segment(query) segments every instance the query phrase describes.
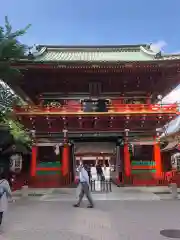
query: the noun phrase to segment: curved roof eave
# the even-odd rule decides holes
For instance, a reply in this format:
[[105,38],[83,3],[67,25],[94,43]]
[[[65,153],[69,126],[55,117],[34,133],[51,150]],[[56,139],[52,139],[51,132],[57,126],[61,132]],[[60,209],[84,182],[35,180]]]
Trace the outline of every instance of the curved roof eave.
[[166,61],[176,61],[180,60],[180,54],[175,54],[171,55],[169,54],[165,54],[161,55],[161,52],[157,53],[157,52],[147,48],[147,45],[131,45],[97,46],[62,46],[40,45],[36,48],[40,51],[32,53],[29,59],[24,59],[20,60],[21,62],[44,63],[56,63],[58,64],[62,62],[63,64],[70,63],[81,63],[79,64],[88,63],[100,64],[103,63],[118,63],[122,64],[131,63],[162,63]]
[[135,64],[142,63],[147,63],[158,64],[167,62],[178,61],[180,60],[180,56],[176,59],[160,59],[138,60],[133,61],[129,60],[113,61],[108,61],[110,60],[104,61],[95,60],[91,61],[77,60],[64,60],[60,61],[52,60],[40,60],[24,59],[17,61],[19,62],[39,64],[63,64],[68,64],[72,63],[73,64],[94,64],[92,65],[98,64],[102,64],[104,63],[109,64],[107,63],[116,64],[128,64],[137,63]]

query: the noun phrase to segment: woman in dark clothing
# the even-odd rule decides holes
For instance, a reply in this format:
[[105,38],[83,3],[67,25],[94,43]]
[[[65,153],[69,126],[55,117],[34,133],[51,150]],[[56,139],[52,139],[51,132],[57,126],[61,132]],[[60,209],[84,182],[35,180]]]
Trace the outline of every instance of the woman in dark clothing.
[[101,179],[103,175],[103,173],[102,168],[100,164],[97,164],[96,167],[97,176],[97,180],[101,180]]

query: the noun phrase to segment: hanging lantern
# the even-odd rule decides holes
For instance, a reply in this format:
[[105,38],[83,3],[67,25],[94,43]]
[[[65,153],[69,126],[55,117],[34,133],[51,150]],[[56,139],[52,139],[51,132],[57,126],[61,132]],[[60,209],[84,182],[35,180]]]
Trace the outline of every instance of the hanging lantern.
[[13,172],[17,173],[21,172],[22,168],[22,156],[19,154],[13,154],[10,158],[10,171]]
[[176,153],[172,155],[171,158],[171,163],[172,169],[178,170],[179,172],[180,168],[180,153]]

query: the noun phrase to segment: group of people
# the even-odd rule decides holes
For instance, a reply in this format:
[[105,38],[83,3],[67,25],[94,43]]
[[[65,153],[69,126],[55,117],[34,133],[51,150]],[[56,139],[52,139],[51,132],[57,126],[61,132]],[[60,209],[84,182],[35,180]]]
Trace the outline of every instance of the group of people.
[[[90,188],[90,184],[92,176],[91,173],[91,166],[87,165],[83,165],[83,163],[81,163],[77,170],[79,172],[79,176],[80,192],[78,202],[73,206],[75,207],[79,207],[81,203],[84,196],[85,194],[89,202],[88,208],[92,208],[94,207],[94,203],[91,195]],[[96,166],[97,180],[105,181],[105,177],[103,173],[102,167],[100,163],[99,162]]]
[[[105,178],[103,171],[103,167],[105,171],[106,167],[106,165],[103,166],[99,163],[97,163],[96,166],[96,170],[97,180],[100,181],[104,181],[105,179]],[[86,170],[88,174],[89,178],[89,182],[91,181],[92,177],[91,169],[92,167],[91,165],[85,164],[84,167]]]

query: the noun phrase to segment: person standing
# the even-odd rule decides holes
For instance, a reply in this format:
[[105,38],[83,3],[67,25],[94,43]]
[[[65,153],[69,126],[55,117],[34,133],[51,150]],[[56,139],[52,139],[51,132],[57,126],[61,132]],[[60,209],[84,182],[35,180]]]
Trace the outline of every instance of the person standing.
[[74,207],[79,207],[81,203],[84,196],[85,194],[89,202],[88,208],[93,208],[94,206],[93,200],[90,192],[90,186],[88,173],[86,168],[82,165],[79,168],[79,183],[81,188],[78,201],[75,205],[74,203]]
[[8,198],[11,198],[12,196],[11,189],[9,183],[6,179],[3,173],[2,175],[1,173],[0,178],[0,225],[2,224],[3,216],[4,212],[7,211],[8,205]]
[[89,178],[89,183],[91,183],[91,176],[92,178],[91,173],[91,166],[89,165],[85,165],[84,167],[87,171]]
[[97,178],[98,181],[101,181],[102,179],[103,171],[100,163],[99,162],[96,166]]

